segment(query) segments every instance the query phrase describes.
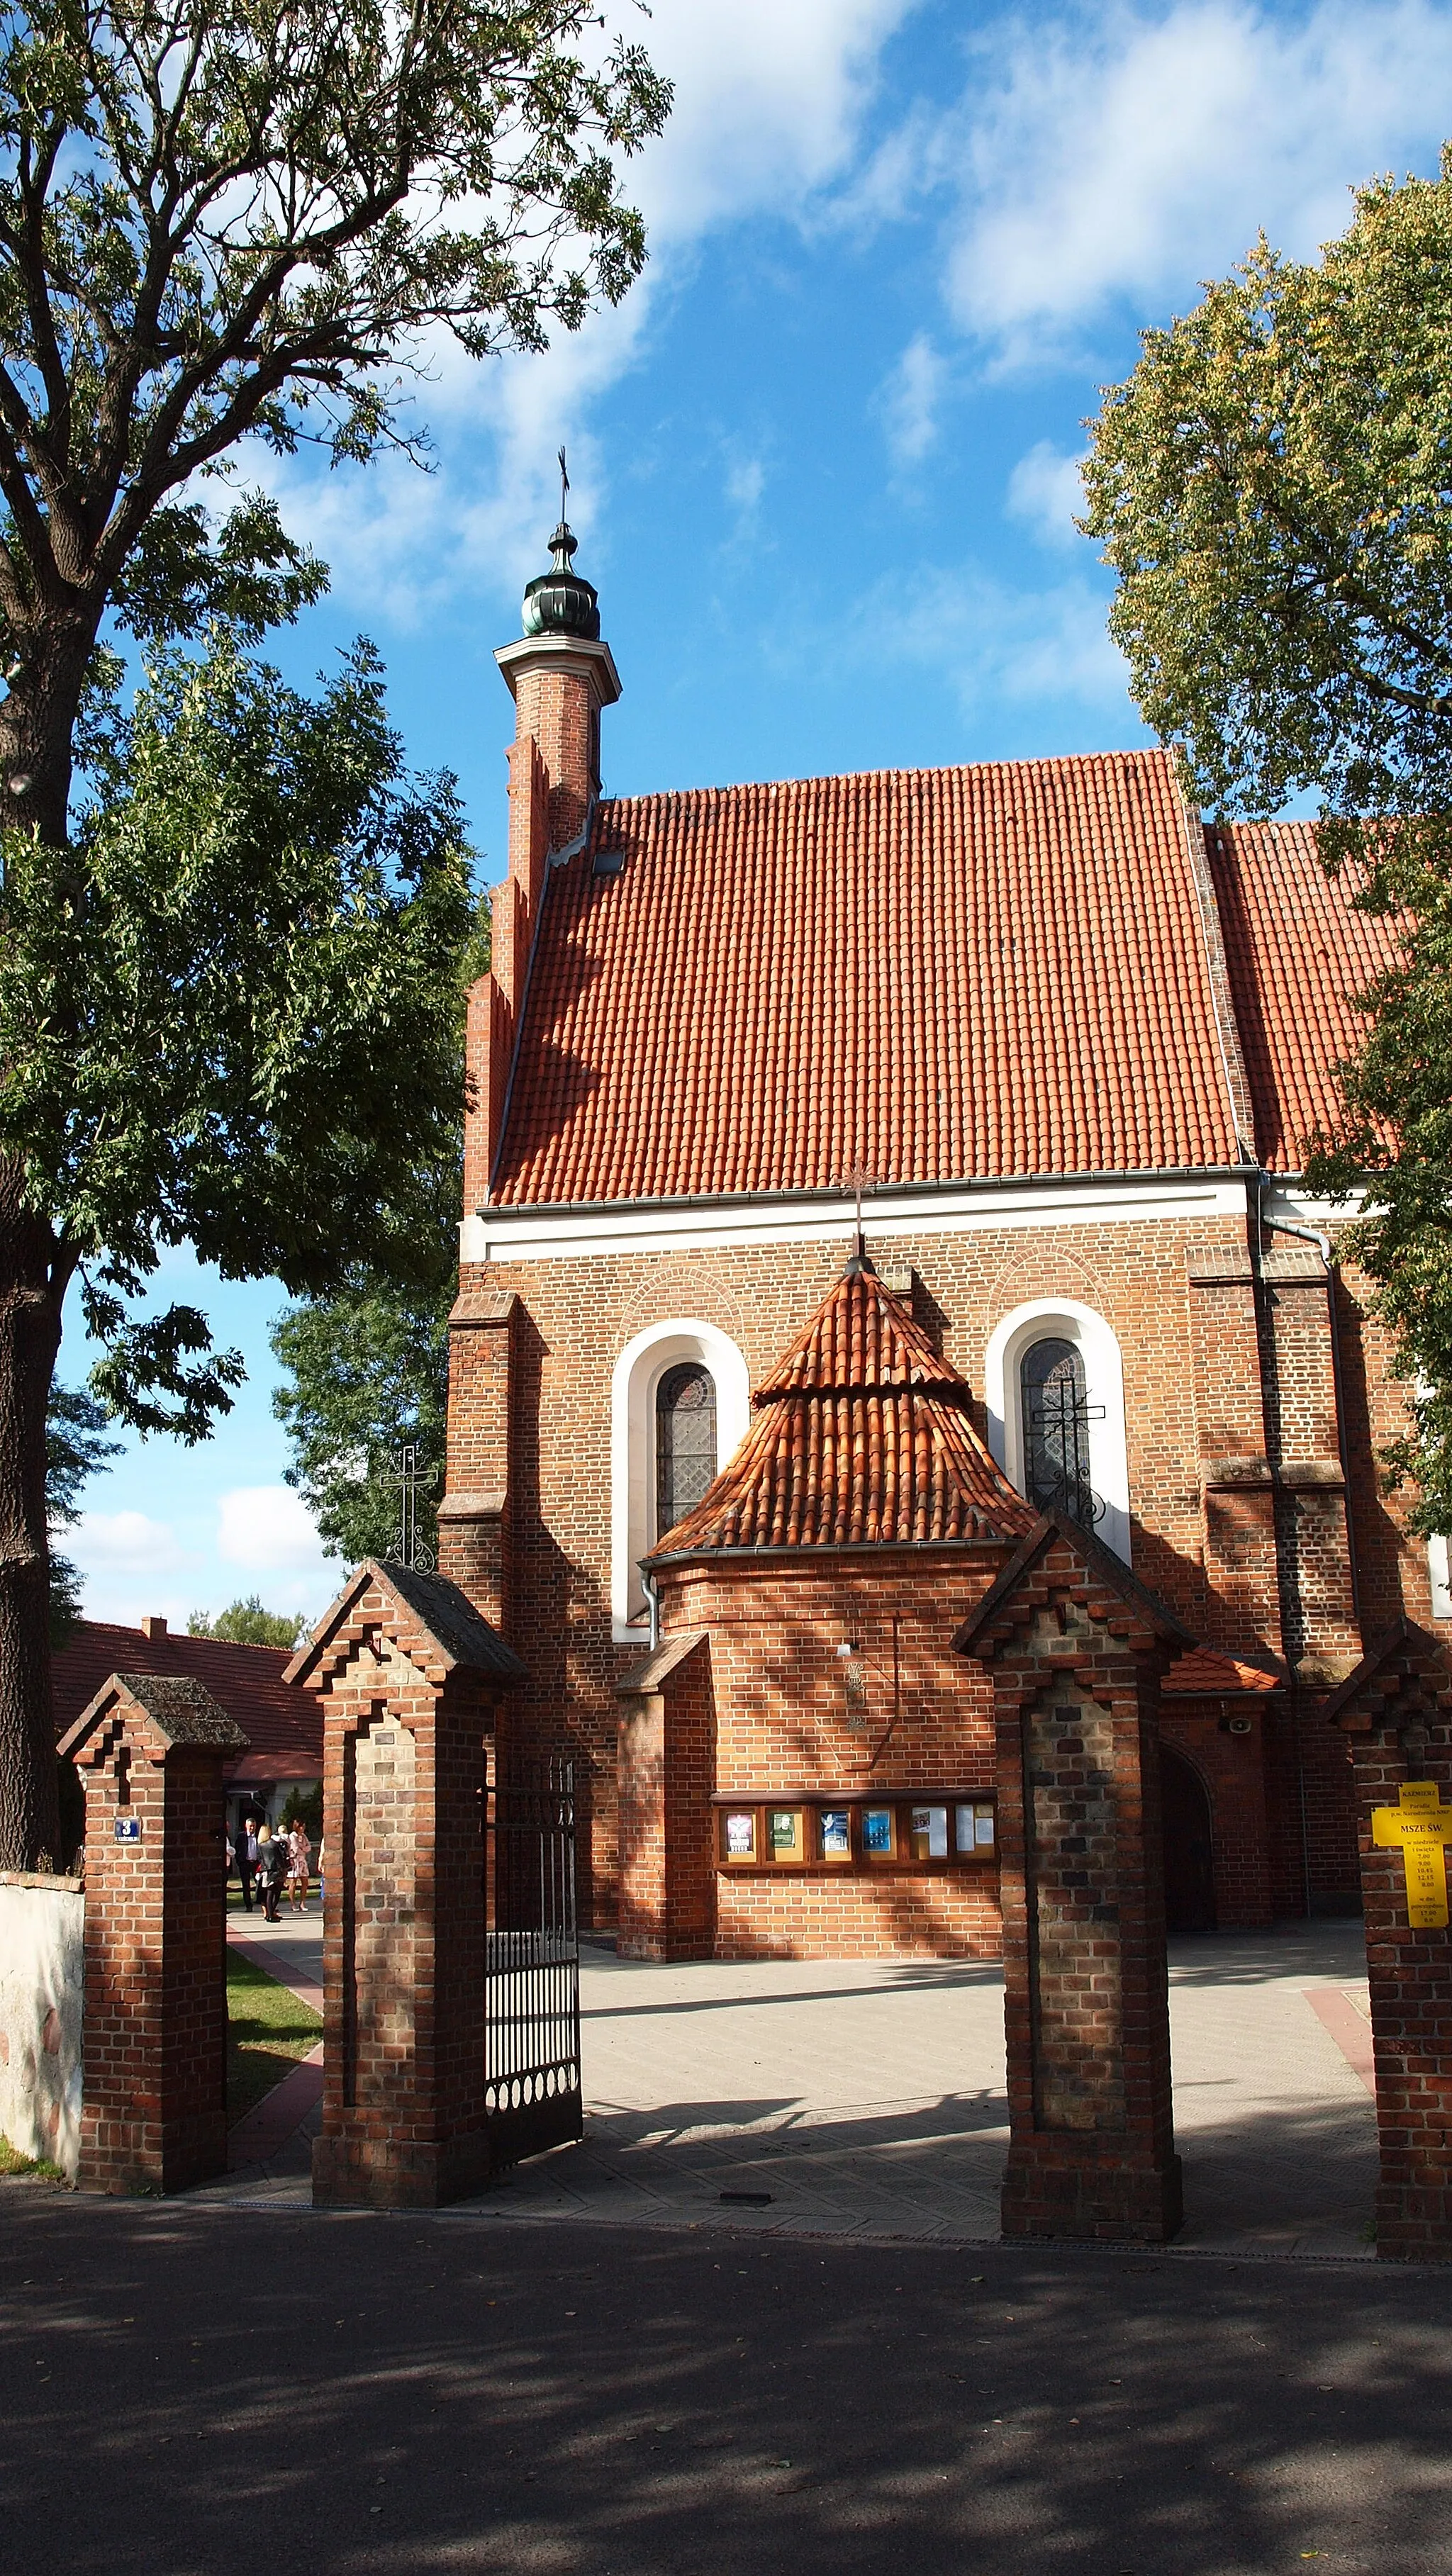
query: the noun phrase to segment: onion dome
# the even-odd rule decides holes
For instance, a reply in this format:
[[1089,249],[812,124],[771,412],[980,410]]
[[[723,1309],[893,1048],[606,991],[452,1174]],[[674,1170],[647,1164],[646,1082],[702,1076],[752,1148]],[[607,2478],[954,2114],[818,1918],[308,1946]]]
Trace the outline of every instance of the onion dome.
[[553,560],[552,568],[527,584],[523,599],[522,624],[525,637],[555,634],[591,641],[600,639],[600,616],[596,588],[571,568],[578,542],[563,517],[549,541]]

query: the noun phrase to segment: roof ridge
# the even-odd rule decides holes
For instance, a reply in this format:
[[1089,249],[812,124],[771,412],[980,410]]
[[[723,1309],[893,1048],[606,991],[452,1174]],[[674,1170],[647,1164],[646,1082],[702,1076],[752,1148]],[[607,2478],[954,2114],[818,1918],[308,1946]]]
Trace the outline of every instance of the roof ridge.
[[1158,745],[1089,752],[1038,755],[972,762],[950,762],[815,773],[650,790],[634,795],[600,796],[595,803],[590,840],[601,817],[624,807],[636,811],[708,799],[719,801],[796,790],[887,781],[1089,770],[1116,763],[1148,767],[1169,766],[1169,755]]

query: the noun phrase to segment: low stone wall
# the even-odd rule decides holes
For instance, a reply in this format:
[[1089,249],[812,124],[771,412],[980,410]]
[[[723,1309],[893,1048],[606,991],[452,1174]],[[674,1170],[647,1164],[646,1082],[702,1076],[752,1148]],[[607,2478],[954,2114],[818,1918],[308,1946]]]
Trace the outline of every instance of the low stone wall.
[[71,2180],[75,2179],[80,2145],[85,1897],[76,1880],[39,1874],[0,1872],[0,2133],[22,2154],[50,2159]]

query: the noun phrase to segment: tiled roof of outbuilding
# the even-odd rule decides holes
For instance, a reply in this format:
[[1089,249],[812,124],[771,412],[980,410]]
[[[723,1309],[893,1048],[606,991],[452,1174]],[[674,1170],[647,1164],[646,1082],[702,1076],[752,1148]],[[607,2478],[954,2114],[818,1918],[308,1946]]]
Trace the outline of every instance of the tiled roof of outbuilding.
[[871,1271],[852,1264],[756,1394],[757,1418],[734,1457],[715,1479],[698,1507],[657,1543],[655,1559],[741,1548],[829,1548],[1018,1539],[1039,1517],[999,1469],[971,1423],[968,1385],[937,1355],[906,1309]]
[[1349,875],[1330,880],[1317,858],[1313,825],[1303,822],[1212,826],[1206,836],[1237,1022],[1254,1106],[1257,1153],[1265,1169],[1295,1172],[1304,1168],[1308,1143],[1317,1127],[1333,1128],[1340,1109],[1335,1067],[1359,1052],[1367,1027],[1353,1000],[1394,956],[1398,935],[1396,920],[1356,909]]
[[[584,851],[549,874],[493,1195],[500,1204],[574,1203],[832,1187],[854,1163],[883,1183],[1233,1166],[1240,1158],[1212,1001],[1197,836],[1166,755],[1149,751],[694,791],[603,803]],[[618,873],[595,874],[599,854],[618,857]]]
[[228,1776],[241,1782],[300,1780],[322,1775],[322,1721],[318,1702],[285,1684],[282,1677],[289,1660],[288,1651],[160,1632],[147,1637],[141,1630],[110,1623],[80,1621],[52,1660],[52,1693],[57,1739],[69,1729],[112,1673],[191,1677],[201,1684],[247,1735],[250,1749],[230,1767]]

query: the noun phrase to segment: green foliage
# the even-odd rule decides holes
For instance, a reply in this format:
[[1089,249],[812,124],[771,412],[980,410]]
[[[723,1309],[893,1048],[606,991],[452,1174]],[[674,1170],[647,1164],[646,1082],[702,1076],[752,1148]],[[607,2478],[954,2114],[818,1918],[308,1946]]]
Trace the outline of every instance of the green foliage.
[[183,20],[142,0],[31,0],[6,16],[0,58],[0,482],[11,525],[0,551],[0,615],[27,688],[41,635],[59,636],[85,660],[106,605],[140,638],[163,640],[213,614],[259,633],[316,589],[318,567],[284,540],[269,503],[251,495],[219,522],[195,500],[197,477],[221,470],[249,436],[284,454],[308,440],[350,459],[417,438],[400,425],[409,376],[429,371],[431,339],[448,333],[472,355],[544,346],[553,323],[576,329],[595,298],[620,299],[645,260],[643,223],[618,194],[616,163],[663,125],[671,97],[639,47],[599,48],[592,0],[453,0],[447,9],[395,11],[372,0],[192,0]]
[[239,1354],[214,1351],[205,1317],[184,1304],[138,1318],[129,1312],[167,1245],[189,1242],[228,1277],[277,1274],[295,1294],[331,1289],[365,1241],[381,1269],[414,1277],[436,1169],[455,1153],[462,1057],[454,986],[472,921],[467,846],[453,780],[407,776],[372,649],[360,645],[317,698],[302,697],[224,636],[207,660],[160,655],[129,723],[124,787],[86,812],[73,849],[63,855],[14,833],[4,841],[5,944],[0,951],[0,1150],[23,1161],[30,1198],[54,1233],[61,1276],[79,1270],[86,1325],[105,1348],[91,1385],[110,1414],[140,1429],[202,1439],[243,1374]]
[[213,1618],[203,1611],[192,1611],[187,1620],[187,1635],[237,1644],[292,1649],[304,1633],[307,1623],[297,1616],[267,1611],[256,1593],[244,1599],[237,1599]]
[[[1446,462],[1452,439],[1452,146],[1437,181],[1380,182],[1359,194],[1353,226],[1312,265],[1285,261],[1262,240],[1241,269],[1166,331],[1148,332],[1134,375],[1106,395],[1085,473],[1088,530],[1120,578],[1110,627],[1129,660],[1134,694],[1154,731],[1183,745],[1202,801],[1219,811],[1270,813],[1309,788],[1350,834],[1334,846],[1443,862],[1452,794],[1452,496]],[[1364,844],[1358,818],[1369,813],[1403,827],[1387,833],[1380,819]]]
[[1452,880],[1426,869],[1420,877],[1415,922],[1407,925],[1401,954],[1367,996],[1375,1013],[1360,1059],[1342,1072],[1347,1114],[1342,1134],[1310,1159],[1310,1186],[1331,1197],[1365,1188],[1369,1213],[1347,1231],[1346,1248],[1375,1282],[1375,1309],[1393,1333],[1397,1369],[1408,1383],[1412,1428],[1384,1456],[1390,1483],[1413,1477],[1420,1489],[1411,1512],[1413,1526],[1428,1534],[1452,1529]]
[[304,1495],[328,1552],[350,1562],[397,1554],[401,1519],[399,1452],[408,1443],[419,1450],[418,1537],[436,1550],[436,1503],[442,1484],[447,1386],[447,1317],[456,1289],[457,1228],[450,1226],[440,1248],[448,1269],[431,1287],[400,1292],[371,1272],[361,1272],[336,1297],[305,1302],[286,1311],[273,1328],[271,1345],[291,1380],[274,1393],[273,1410],[287,1427],[295,1456],[286,1478]]
[[[283,1314],[272,1329],[272,1348],[289,1376],[273,1397],[273,1411],[287,1427],[294,1455],[286,1480],[304,1495],[328,1551],[350,1563],[397,1553],[401,1519],[400,1452],[409,1445],[419,1452],[416,1535],[433,1554],[437,1551],[436,1505],[442,1489],[448,1377],[447,1318],[456,1293],[460,1167],[456,1150],[438,1172],[422,1283],[402,1290],[372,1265],[358,1265],[337,1295],[304,1300]],[[490,922],[486,899],[480,904],[459,965],[458,996],[461,1029],[465,994],[490,963]]]
[[[50,1530],[73,1526],[80,1517],[82,1487],[94,1472],[104,1472],[110,1459],[120,1453],[121,1444],[103,1437],[109,1418],[105,1410],[89,1392],[55,1383],[51,1387],[47,1412],[46,1451],[46,1505]],[[80,1570],[52,1547],[49,1554],[50,1626],[52,1648],[63,1645],[81,1616]]]
[[309,1838],[312,1848],[310,1867],[315,1879],[317,1874],[317,1854],[323,1835],[324,1802],[323,1783],[319,1781],[306,1794],[299,1796],[295,1791],[289,1799],[283,1821],[284,1830],[290,1830],[294,1824],[301,1823]]
[[1220,812],[1271,813],[1306,790],[1319,795],[1321,855],[1355,904],[1403,917],[1402,952],[1365,998],[1374,1020],[1360,1063],[1343,1069],[1345,1121],[1308,1159],[1310,1185],[1338,1197],[1364,1187],[1366,1212],[1348,1243],[1373,1280],[1376,1308],[1395,1333],[1397,1367],[1416,1388],[1413,1429],[1387,1459],[1392,1477],[1417,1476],[1421,1527],[1452,1528],[1452,476],[1452,145],[1435,180],[1379,181],[1358,193],[1352,225],[1314,264],[1286,261],[1261,241],[1243,266],[1168,330],[1149,332],[1133,376],[1107,393],[1085,471],[1087,532],[1099,538],[1120,582],[1110,621],[1146,721],[1181,748],[1201,802]]

